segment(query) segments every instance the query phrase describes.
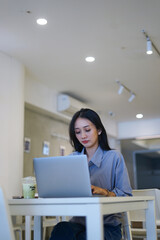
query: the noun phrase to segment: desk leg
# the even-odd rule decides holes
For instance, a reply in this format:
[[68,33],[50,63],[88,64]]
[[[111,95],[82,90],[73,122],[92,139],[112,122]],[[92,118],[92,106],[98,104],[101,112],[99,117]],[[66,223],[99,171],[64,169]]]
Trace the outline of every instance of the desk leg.
[[154,200],[150,200],[149,202],[148,200],[148,207],[145,211],[146,217],[146,224],[147,236],[147,240],[151,240],[149,239],[155,240],[157,239],[156,228],[156,224],[155,209],[155,202]]
[[40,216],[34,216],[34,240],[42,240],[43,238],[43,230],[42,221],[42,217]]
[[87,231],[87,240],[94,240],[92,239],[100,240],[104,240],[104,236],[103,223],[103,214],[102,216],[100,207],[93,204],[92,206],[88,206],[88,209],[86,217]]
[[31,216],[25,216],[25,239],[27,240],[31,240]]

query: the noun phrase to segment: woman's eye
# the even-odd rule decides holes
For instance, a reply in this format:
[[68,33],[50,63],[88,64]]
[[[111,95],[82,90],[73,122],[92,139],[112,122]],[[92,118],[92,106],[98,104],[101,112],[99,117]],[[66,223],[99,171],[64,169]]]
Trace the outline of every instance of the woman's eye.
[[91,129],[86,129],[86,132],[90,132]]
[[75,133],[76,135],[81,133],[79,132],[81,131],[76,131]]

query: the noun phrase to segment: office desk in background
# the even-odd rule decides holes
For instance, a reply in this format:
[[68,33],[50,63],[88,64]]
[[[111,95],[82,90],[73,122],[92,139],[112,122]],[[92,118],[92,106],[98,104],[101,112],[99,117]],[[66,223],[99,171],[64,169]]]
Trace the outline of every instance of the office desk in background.
[[34,239],[38,240],[42,239],[42,225],[41,216],[86,216],[87,230],[87,240],[92,240],[94,239],[99,240],[103,240],[103,215],[108,214],[123,212],[134,210],[144,209],[146,214],[146,222],[147,236],[147,240],[156,240],[155,208],[155,203],[154,197],[148,196],[144,197],[101,197],[61,198],[51,198],[41,199],[43,198],[35,199],[15,199],[9,200],[9,208],[12,216],[18,215],[22,215],[26,216],[27,223],[26,228],[26,233],[27,239],[25,240],[30,240],[30,234],[27,233],[27,228],[29,228],[29,224],[30,216],[34,216],[35,225],[34,234]]

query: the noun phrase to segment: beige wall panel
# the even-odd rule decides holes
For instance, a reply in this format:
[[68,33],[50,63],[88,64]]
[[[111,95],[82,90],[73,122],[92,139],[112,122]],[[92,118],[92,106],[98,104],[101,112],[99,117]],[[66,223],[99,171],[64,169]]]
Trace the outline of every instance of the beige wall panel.
[[[33,158],[36,157],[59,156],[60,154],[60,148],[61,146],[65,147],[65,155],[67,155],[71,153],[72,152],[72,148],[69,142],[68,128],[68,124],[62,121],[58,120],[55,119],[51,117],[34,111],[26,108],[25,111],[24,137],[28,138],[31,140],[30,145],[30,153],[24,152],[24,177],[28,176],[32,176],[34,175],[33,164]],[[43,155],[43,142],[46,141],[50,143],[50,150],[49,155]]]

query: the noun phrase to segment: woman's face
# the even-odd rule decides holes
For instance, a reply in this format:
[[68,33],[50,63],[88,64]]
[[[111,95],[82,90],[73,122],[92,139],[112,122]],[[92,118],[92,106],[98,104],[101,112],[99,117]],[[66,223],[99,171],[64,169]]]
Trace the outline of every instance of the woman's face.
[[98,142],[98,135],[101,133],[91,121],[85,118],[80,118],[79,116],[75,122],[75,135],[79,141],[86,149],[89,148],[97,148],[99,143]]

